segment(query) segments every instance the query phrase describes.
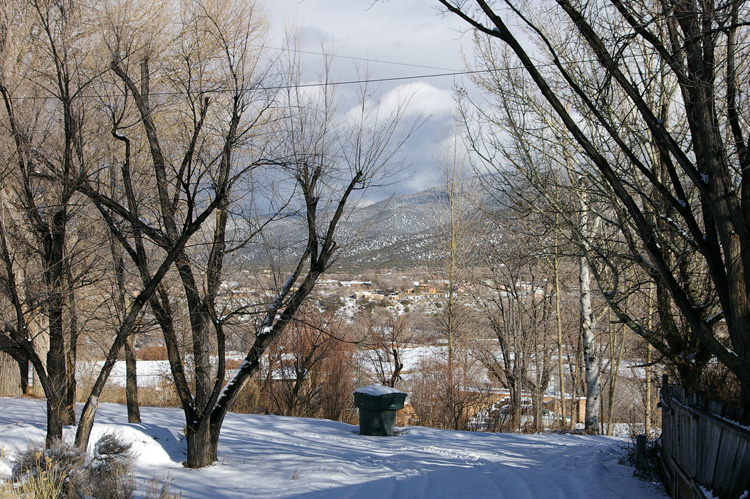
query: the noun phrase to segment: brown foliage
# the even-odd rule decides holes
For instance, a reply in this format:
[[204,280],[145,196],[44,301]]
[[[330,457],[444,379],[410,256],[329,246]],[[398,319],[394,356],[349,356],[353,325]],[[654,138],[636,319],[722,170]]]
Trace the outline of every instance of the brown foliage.
[[165,346],[152,346],[150,347],[143,347],[136,350],[136,355],[137,359],[142,360],[150,361],[163,360],[168,360],[167,351]]

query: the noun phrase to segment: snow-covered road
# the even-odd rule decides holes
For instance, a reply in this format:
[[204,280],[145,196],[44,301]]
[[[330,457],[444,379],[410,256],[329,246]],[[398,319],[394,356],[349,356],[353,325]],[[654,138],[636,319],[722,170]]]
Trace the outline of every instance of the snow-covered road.
[[[264,498],[279,497],[377,499],[390,498],[573,498],[578,499],[667,498],[662,486],[633,478],[633,469],[619,463],[626,440],[613,438],[566,435],[519,435],[448,431],[421,427],[405,427],[394,437],[359,436],[357,426],[324,420],[269,416],[228,414],[219,444],[219,463],[200,470],[184,469],[180,463],[185,457],[184,441],[180,442],[183,417],[179,409],[142,408],[143,425],[127,425],[124,405],[103,404],[99,411],[93,439],[103,432],[114,432],[131,441],[137,457],[133,465],[141,488],[147,479],[172,475],[172,492],[182,492],[183,498]],[[41,400],[0,398],[0,445],[7,450],[43,440],[45,403]],[[9,455],[0,460],[0,475],[9,474]]]

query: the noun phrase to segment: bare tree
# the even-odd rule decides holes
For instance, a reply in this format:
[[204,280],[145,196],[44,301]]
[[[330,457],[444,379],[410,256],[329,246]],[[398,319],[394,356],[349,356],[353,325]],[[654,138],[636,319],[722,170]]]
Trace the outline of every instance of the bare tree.
[[[583,251],[579,257],[579,280],[581,316],[581,327],[585,373],[586,397],[585,430],[587,434],[600,434],[601,383],[599,353],[597,347],[595,334],[596,320],[592,306],[590,268],[586,255],[588,251]],[[590,213],[587,194],[584,190],[579,192],[579,199],[581,207],[580,216],[580,230],[584,244],[594,238],[595,222],[590,220]]]
[[[625,236],[638,243],[638,253],[664,288],[699,343],[737,376],[743,386],[743,407],[750,407],[750,348],[747,341],[750,321],[749,251],[745,250],[750,229],[750,185],[745,174],[750,162],[739,82],[747,80],[747,69],[738,62],[746,59],[747,45],[737,42],[747,36],[747,4],[738,1],[719,5],[709,4],[609,2],[583,6],[569,0],[558,0],[547,22],[576,34],[579,49],[594,57],[596,71],[575,71],[563,64],[562,47],[541,29],[543,21],[508,0],[504,10],[483,0],[468,2],[439,1],[445,9],[461,17],[482,36],[496,39],[509,47],[622,208],[620,213],[630,221]],[[717,306],[707,308],[669,262],[660,227],[652,222],[647,212],[668,205],[675,215],[668,222],[679,231],[684,245],[696,250],[717,299]],[[679,89],[670,105],[673,127],[667,126],[659,109],[644,98],[651,82],[640,69],[646,59],[659,60],[661,69]],[[550,57],[551,65],[545,68],[534,61],[508,26],[514,15],[540,43],[543,53]],[[630,110],[631,121],[625,127],[621,114],[605,113],[613,101]],[[724,342],[716,335],[716,321],[725,319],[730,342]],[[640,185],[650,186],[650,199],[658,199],[656,206],[641,203]],[[652,162],[643,147],[653,145],[658,151],[659,163]],[[591,118],[586,129],[575,117],[575,111]],[[593,134],[609,137],[609,150]],[[640,182],[627,182],[632,172],[639,174]],[[652,333],[635,326],[647,338]],[[665,214],[656,210],[659,220]],[[576,107],[573,111],[564,100]]]
[[[259,68],[260,59],[249,47],[263,31],[250,4],[229,13],[210,3],[185,6],[178,40],[167,46],[158,45],[153,27],[138,25],[137,20],[122,19],[118,10],[108,12],[107,41],[111,56],[110,68],[121,84],[120,102],[112,103],[112,137],[125,145],[125,158],[118,176],[122,191],[110,194],[93,178],[81,190],[95,203],[113,233],[138,269],[144,288],[153,281],[151,266],[155,251],[170,255],[180,282],[188,312],[194,370],[188,377],[182,357],[170,294],[164,285],[148,297],[149,305],[163,333],[178,394],[186,415],[190,465],[194,465],[208,444],[210,409],[216,402],[223,383],[225,368],[225,336],[216,301],[221,280],[224,254],[230,250],[226,227],[229,219],[232,190],[258,163],[262,149],[248,162],[235,159],[235,149],[250,145],[259,123],[266,119],[270,102],[258,86],[263,73]],[[208,242],[209,252],[205,269],[184,245],[212,215],[213,234]],[[131,154],[131,141],[145,140],[152,170],[143,167],[144,154]],[[129,137],[121,131],[127,120],[140,124],[142,131]],[[160,90],[175,98],[163,103],[152,95]],[[88,439],[86,431],[78,431],[77,440],[82,447]],[[96,406],[87,404],[83,415],[91,419]],[[215,370],[211,363],[212,343],[219,363]],[[199,286],[198,275],[205,272],[205,286]],[[191,393],[188,378],[194,381],[195,394]],[[155,188],[157,197],[150,196],[150,188]],[[139,70],[138,76],[130,75],[133,68]],[[216,70],[216,60],[223,60]]]
[[300,310],[288,327],[288,332],[268,348],[267,355],[268,363],[264,389],[264,395],[272,401],[272,412],[292,416],[314,417],[320,415],[324,391],[327,387],[328,375],[325,368],[326,360],[330,358],[344,338],[336,336],[345,332],[339,319],[330,313],[322,313],[315,310],[310,305]]
[[402,374],[405,351],[413,339],[409,314],[396,315],[388,311],[381,314],[376,314],[371,311],[364,311],[358,319],[360,353],[366,366],[367,374],[372,373],[371,377],[379,383],[385,386],[394,387],[402,381]]
[[473,377],[469,375],[468,362],[472,315],[472,309],[467,303],[466,285],[471,281],[472,266],[476,264],[474,232],[479,224],[478,210],[474,199],[476,184],[468,176],[469,163],[466,152],[457,133],[453,133],[441,146],[434,160],[442,179],[436,224],[436,244],[440,255],[433,272],[444,292],[435,302],[436,308],[433,318],[437,338],[446,343],[446,353],[443,365],[438,365],[435,375],[447,377],[438,385],[445,388],[443,395],[448,423],[447,427],[458,429],[465,427],[468,409],[476,402],[478,385]]
[[[148,159],[127,156],[121,174],[126,206],[90,183],[83,190],[96,204],[115,235],[137,266],[144,284],[151,279],[149,254],[155,250],[175,256],[174,268],[181,284],[180,300],[187,306],[192,368],[189,374],[183,360],[170,293],[163,285],[148,303],[164,335],[172,373],[186,420],[188,466],[201,467],[215,461],[220,430],[227,411],[260,364],[261,356],[292,320],[337,252],[336,229],[352,196],[365,189],[387,168],[410,131],[401,129],[404,107],[385,114],[363,94],[360,108],[344,117],[337,114],[330,85],[322,84],[320,93],[311,94],[301,89],[295,67],[282,85],[268,85],[268,75],[252,46],[260,28],[250,3],[231,9],[209,3],[186,6],[178,36],[181,42],[159,47],[134,23],[124,25],[113,14],[108,37],[112,70],[122,84],[122,100],[131,98],[140,131],[128,139],[145,141]],[[226,321],[232,314],[219,306],[218,298],[226,254],[253,238],[259,226],[231,246],[226,226],[238,204],[239,186],[249,182],[263,165],[273,166],[291,186],[287,194],[300,200],[297,213],[308,234],[291,274],[267,308],[248,353],[234,377],[222,388],[225,376]],[[205,260],[197,258],[181,243],[210,213],[214,217]],[[137,186],[133,180],[137,173],[144,179]],[[147,195],[150,186],[156,189],[157,197]],[[285,89],[274,96],[267,88]],[[126,235],[119,228],[123,223],[129,227]],[[171,95],[163,102],[158,95]],[[204,274],[203,287],[197,280]],[[116,136],[125,134],[115,127]]]
[[465,278],[471,264],[468,257],[472,252],[471,232],[476,226],[476,208],[472,203],[470,198],[472,191],[467,175],[468,161],[459,141],[458,134],[453,134],[451,143],[440,152],[436,162],[441,174],[445,191],[444,207],[446,213],[438,222],[438,241],[444,255],[438,272],[439,276],[444,278],[446,289],[445,299],[441,301],[442,307],[436,317],[440,335],[447,340],[448,385],[452,386],[451,372],[453,364],[453,354],[454,344],[465,330],[466,312],[462,313],[458,290],[461,277]]
[[[286,147],[279,162],[294,181],[294,187],[300,198],[300,215],[306,230],[306,238],[289,277],[268,307],[252,345],[236,375],[223,390],[212,412],[212,418],[220,425],[230,404],[260,365],[261,357],[270,344],[281,334],[312,291],[318,279],[335,260],[339,245],[336,241],[338,224],[347,214],[347,208],[356,196],[370,187],[394,165],[396,156],[416,125],[403,127],[405,102],[388,111],[369,99],[367,88],[363,89],[356,107],[344,116],[338,114],[333,85],[325,78],[318,92],[311,94],[300,87],[298,71],[291,71],[291,81],[285,86],[284,103],[286,111],[280,132],[279,143]],[[212,434],[211,444],[200,465],[205,465],[216,459],[217,427]]]
[[[76,291],[89,263],[79,244],[85,238],[88,228],[81,217],[81,200],[76,191],[97,156],[90,139],[96,134],[95,119],[88,120],[86,99],[100,70],[90,52],[95,44],[86,30],[78,31],[91,20],[89,6],[63,2],[22,1],[9,3],[4,7],[0,80],[10,157],[12,162],[2,200],[4,213],[17,212],[17,217],[8,217],[3,225],[3,255],[7,296],[13,312],[13,321],[6,321],[2,347],[24,363],[31,363],[47,397],[47,444],[62,437],[62,426],[75,421],[75,368],[80,330]],[[32,267],[17,259],[10,240],[11,233],[16,244],[35,254],[34,272],[42,276],[43,294],[31,300]],[[46,355],[31,344],[43,336],[47,341]]]
[[[510,186],[507,190],[525,206],[535,206],[538,214],[545,210],[554,214],[553,226],[561,228],[580,253],[586,255],[588,266],[612,309],[617,311],[618,320],[643,337],[658,350],[661,359],[687,389],[697,389],[710,354],[676,312],[674,303],[661,281],[656,281],[659,323],[647,321],[644,306],[628,309],[626,305],[633,294],[644,297],[649,286],[651,265],[641,255],[640,248],[634,241],[632,225],[622,206],[597,176],[592,174],[580,152],[565,136],[563,124],[545,105],[541,96],[531,90],[534,86],[517,71],[493,71],[476,79],[480,86],[496,96],[497,111],[487,111],[477,106],[469,122],[485,125],[480,134],[471,134],[472,146],[487,163],[499,165],[493,155],[499,154],[510,167],[498,171]],[[647,212],[661,232],[663,250],[671,265],[681,268],[676,277],[694,297],[702,296],[707,304],[714,299],[705,285],[705,272],[696,253],[682,243],[682,236],[669,220],[673,218],[668,210],[650,208]],[[497,53],[490,41],[478,38],[477,54],[482,65],[489,68],[510,64],[506,53]],[[595,237],[585,234],[579,220],[584,212],[561,201],[565,198],[578,200],[583,193],[587,198],[588,216],[593,217],[598,226]],[[660,71],[649,64],[644,67],[658,84],[651,94],[661,102],[671,92]],[[641,204],[645,207],[658,205],[659,196],[642,186]],[[609,112],[627,122],[628,111],[613,105]],[[532,196],[518,195],[518,185],[532,186]],[[629,182],[641,186],[642,180],[630,172],[622,172],[631,175]],[[596,136],[605,148],[607,138]],[[658,153],[651,151],[654,161],[658,164]],[[586,190],[582,190],[580,179],[585,179]],[[570,178],[568,183],[561,183],[559,178]]]
[[[62,437],[62,424],[74,422],[74,405],[77,389],[75,374],[79,336],[85,325],[81,320],[78,294],[81,283],[92,284],[102,271],[95,248],[103,244],[80,193],[87,190],[88,178],[101,158],[97,147],[101,122],[92,103],[103,69],[92,54],[98,48],[92,28],[94,12],[87,3],[47,2],[20,2],[10,4],[19,28],[11,44],[12,52],[3,52],[3,64],[17,63],[24,71],[3,71],[0,84],[14,163],[8,178],[12,179],[2,198],[3,213],[18,214],[7,218],[0,230],[2,242],[0,246],[7,285],[4,290],[12,311],[12,320],[5,321],[0,345],[23,362],[31,364],[47,398],[47,445]],[[114,337],[103,369],[87,400],[87,407],[79,425],[79,431],[90,432],[97,400],[127,334],[145,302],[176,256],[172,253],[155,273],[153,278],[135,298]],[[40,336],[48,336],[48,346],[45,360],[35,344]],[[19,248],[36,255],[39,263],[33,266],[19,256],[24,254]],[[87,301],[95,301],[100,298],[92,293]],[[21,83],[9,80],[12,76],[21,78]],[[42,278],[34,279],[34,271]]]
[[[497,345],[481,342],[476,349],[480,359],[489,372],[509,393],[511,416],[510,428],[520,431],[524,412],[524,399],[533,393],[538,395],[544,392],[552,374],[551,352],[545,338],[552,329],[552,303],[547,292],[548,270],[544,264],[540,247],[534,248],[534,243],[526,244],[527,232],[510,217],[502,219],[503,231],[496,236],[500,241],[490,247],[487,256],[487,264],[491,274],[478,296],[493,335],[497,340]],[[533,402],[541,415],[541,396],[535,396]]]

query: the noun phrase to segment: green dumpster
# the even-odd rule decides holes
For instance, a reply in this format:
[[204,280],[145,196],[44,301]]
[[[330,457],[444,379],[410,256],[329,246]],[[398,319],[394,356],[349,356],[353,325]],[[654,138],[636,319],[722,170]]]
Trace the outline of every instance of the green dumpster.
[[356,389],[354,393],[355,406],[359,409],[360,435],[383,436],[393,436],[395,432],[396,411],[403,408],[407,394],[396,389],[379,385],[370,385]]

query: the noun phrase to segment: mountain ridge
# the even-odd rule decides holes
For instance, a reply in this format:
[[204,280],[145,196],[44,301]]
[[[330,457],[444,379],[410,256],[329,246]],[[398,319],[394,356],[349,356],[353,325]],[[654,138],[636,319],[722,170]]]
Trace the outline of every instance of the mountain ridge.
[[[341,248],[336,261],[337,265],[355,268],[360,267],[406,267],[425,264],[440,258],[439,241],[440,228],[448,219],[448,196],[446,190],[439,187],[433,187],[419,192],[398,195],[364,206],[356,206],[348,210],[339,223],[336,239]],[[306,228],[301,217],[284,218],[269,224],[263,237],[264,245],[250,245],[243,250],[241,259],[259,264],[271,257],[280,264],[290,263],[300,254],[301,246],[305,243]],[[478,206],[486,204],[490,199],[476,179],[462,181],[461,192],[471,192],[471,202]]]

